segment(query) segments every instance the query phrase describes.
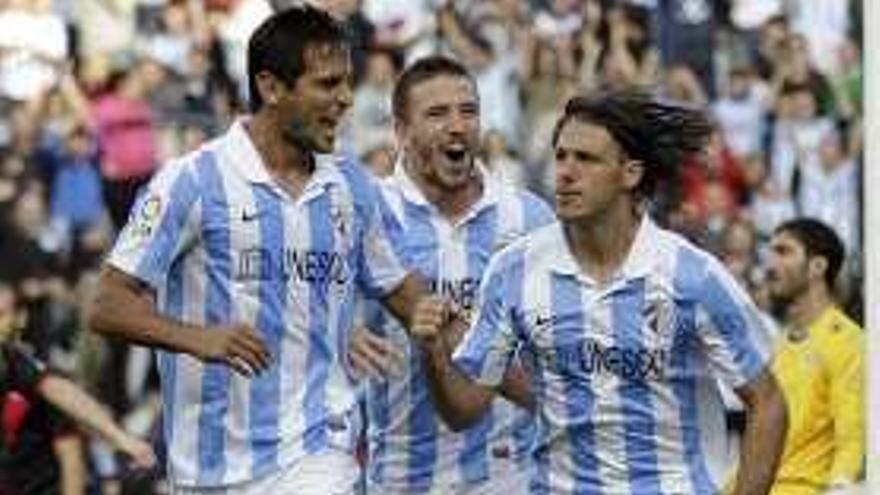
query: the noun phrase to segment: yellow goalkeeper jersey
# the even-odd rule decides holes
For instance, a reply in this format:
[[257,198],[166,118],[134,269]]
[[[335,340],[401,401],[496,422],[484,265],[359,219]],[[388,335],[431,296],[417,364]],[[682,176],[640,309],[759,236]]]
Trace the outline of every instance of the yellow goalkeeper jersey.
[[789,330],[780,336],[773,367],[788,404],[789,428],[777,478],[771,495],[804,495],[820,493],[829,483],[855,481],[862,471],[865,450],[864,391],[864,339],[862,329],[837,308],[829,307],[807,330],[799,332]]

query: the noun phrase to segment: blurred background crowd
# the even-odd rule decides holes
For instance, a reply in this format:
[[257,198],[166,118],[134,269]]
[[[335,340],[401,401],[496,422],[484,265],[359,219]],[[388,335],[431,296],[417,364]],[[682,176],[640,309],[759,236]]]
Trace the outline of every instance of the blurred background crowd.
[[[656,216],[716,253],[773,318],[764,282],[767,241],[775,226],[792,216],[816,216],[834,227],[848,250],[839,296],[844,307],[855,320],[862,321],[862,110],[861,1],[841,0],[315,0],[344,22],[355,48],[356,85],[353,110],[339,142],[342,152],[355,155],[381,176],[394,165],[390,96],[396,74],[410,61],[427,53],[453,53],[475,73],[480,92],[485,165],[498,180],[521,185],[549,198],[553,182],[550,134],[562,105],[571,95],[604,86],[647,84],[668,97],[708,108],[717,129],[707,153],[686,158],[679,177],[663,188],[663,197],[653,205]],[[147,436],[155,425],[157,398],[149,351],[101,341],[83,330],[80,308],[95,278],[95,268],[123,222],[137,190],[164,161],[221,132],[247,104],[245,49],[250,32],[272,11],[297,2],[277,0],[0,0],[0,282],[13,286],[22,302],[23,337],[54,367],[68,373],[108,405],[131,430]],[[100,443],[84,440],[82,454],[88,461],[92,489],[119,492],[125,468]]]

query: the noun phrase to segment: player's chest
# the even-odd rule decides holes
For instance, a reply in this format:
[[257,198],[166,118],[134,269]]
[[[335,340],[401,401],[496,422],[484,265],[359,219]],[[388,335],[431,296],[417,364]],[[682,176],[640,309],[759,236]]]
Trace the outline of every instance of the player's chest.
[[539,287],[526,288],[524,292],[525,310],[521,314],[521,322],[537,358],[548,372],[558,375],[582,375],[615,376],[623,378],[659,379],[666,375],[668,366],[674,353],[683,349],[691,336],[695,319],[693,302],[678,298],[663,285],[644,280],[624,284],[611,290],[596,290],[570,280],[556,279],[543,289]]
[[254,188],[247,194],[242,194],[224,204],[215,198],[203,206],[200,230],[203,251],[208,267],[225,275],[234,281],[243,284],[269,281],[291,284],[302,283],[310,285],[347,284],[352,276],[351,270],[360,226],[354,210],[350,203],[334,194],[319,194],[305,201],[290,201],[264,188]]

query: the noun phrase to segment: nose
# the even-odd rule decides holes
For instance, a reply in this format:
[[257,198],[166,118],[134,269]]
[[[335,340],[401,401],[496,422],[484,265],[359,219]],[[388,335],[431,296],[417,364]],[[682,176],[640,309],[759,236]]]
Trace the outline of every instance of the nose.
[[338,103],[346,108],[352,107],[353,101],[353,85],[350,83],[344,83],[341,87],[337,94],[337,99]]
[[574,168],[571,164],[570,160],[563,158],[554,160],[555,175],[556,183],[564,183],[572,181],[574,178],[573,176]]
[[446,126],[448,132],[458,135],[466,133],[474,123],[475,119],[467,115],[465,115],[461,112],[450,112]]

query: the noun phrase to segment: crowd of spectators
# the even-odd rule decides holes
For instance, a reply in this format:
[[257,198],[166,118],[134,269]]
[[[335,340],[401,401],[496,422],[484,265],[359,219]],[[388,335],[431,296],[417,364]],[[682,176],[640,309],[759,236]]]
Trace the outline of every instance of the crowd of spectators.
[[[708,109],[717,128],[707,153],[686,158],[678,176],[663,186],[663,199],[652,205],[658,218],[715,252],[772,317],[764,280],[767,241],[778,223],[796,216],[813,216],[833,226],[848,249],[839,296],[852,318],[862,321],[862,106],[861,1],[842,0],[315,0],[344,23],[353,43],[356,84],[353,109],[340,141],[341,152],[354,154],[379,175],[389,173],[395,162],[390,96],[396,75],[409,61],[434,51],[453,54],[470,68],[479,84],[485,165],[498,180],[527,187],[552,199],[551,132],[562,105],[570,96],[605,86],[647,85],[666,96]],[[75,378],[106,403],[132,429],[147,435],[156,415],[155,385],[149,351],[104,342],[84,331],[80,311],[101,258],[124,219],[138,189],[164,161],[221,132],[246,105],[245,46],[251,31],[272,11],[298,2],[283,0],[0,0],[0,281],[13,285],[23,303],[23,336],[39,356]],[[97,442],[82,453],[91,461],[94,489],[118,493],[124,468]]]

